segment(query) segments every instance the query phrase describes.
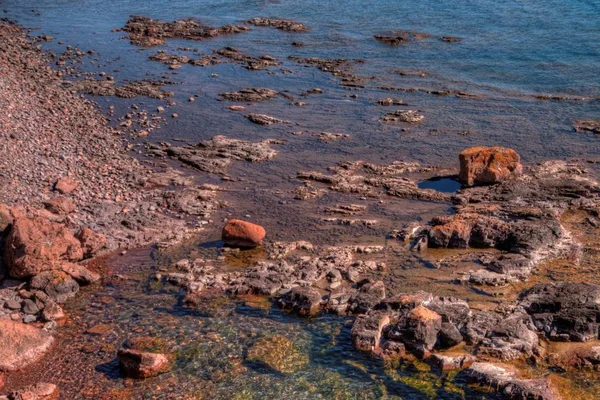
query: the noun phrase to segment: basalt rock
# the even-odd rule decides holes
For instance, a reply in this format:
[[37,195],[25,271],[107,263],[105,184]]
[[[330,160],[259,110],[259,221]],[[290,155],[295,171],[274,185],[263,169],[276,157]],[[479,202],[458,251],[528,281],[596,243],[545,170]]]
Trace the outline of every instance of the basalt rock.
[[463,184],[471,186],[477,184],[491,184],[503,181],[518,178],[522,173],[522,168],[519,155],[512,149],[497,147],[474,147],[462,151],[459,156],[460,166],[460,179]]
[[234,34],[249,31],[248,27],[242,26],[228,25],[220,27],[212,27],[202,24],[190,19],[171,22],[167,22],[156,20],[146,17],[136,16],[132,16],[122,29],[127,35],[133,44],[141,46],[156,46],[164,43],[165,39],[171,38],[175,38],[200,41],[205,39],[227,34]]
[[33,278],[30,282],[30,288],[33,290],[38,290],[42,291],[50,297],[54,301],[60,304],[75,296],[79,289],[79,286],[73,278],[64,272],[55,270],[50,271],[45,271],[33,277]]
[[230,219],[222,230],[222,238],[225,243],[233,246],[250,247],[255,247],[261,245],[266,233],[265,229],[261,226],[246,221],[235,219]]
[[367,314],[359,315],[354,322],[351,331],[351,338],[354,348],[361,351],[372,351],[376,348],[379,347],[382,335],[382,331],[385,326],[389,324],[390,320],[388,314],[384,311],[372,311]]
[[20,216],[15,219],[10,232],[6,240],[6,258],[9,275],[15,278],[27,278],[47,270],[59,269],[64,262],[75,262],[82,259],[83,253],[80,243],[66,227],[60,224],[52,222],[40,217],[31,218],[24,216]]
[[575,341],[580,342],[599,339],[600,315],[600,286],[587,283],[560,282],[537,285],[522,294],[520,303],[531,316],[537,328],[551,340],[564,341]]
[[310,316],[315,314],[320,310],[322,295],[316,288],[296,286],[292,288],[279,299],[279,303],[282,308],[286,310],[290,310],[296,312],[300,315],[305,316]]

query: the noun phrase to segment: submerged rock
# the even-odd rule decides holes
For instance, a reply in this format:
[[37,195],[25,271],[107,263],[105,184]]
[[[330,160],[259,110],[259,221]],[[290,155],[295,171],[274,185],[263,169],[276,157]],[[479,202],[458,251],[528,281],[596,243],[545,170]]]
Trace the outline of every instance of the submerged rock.
[[235,219],[230,219],[222,230],[222,238],[225,243],[232,246],[251,247],[255,247],[261,245],[266,233],[265,229],[261,226],[246,221]]
[[127,340],[118,353],[119,365],[124,374],[128,377],[138,379],[143,379],[159,375],[169,371],[172,367],[174,359],[173,355],[168,352],[166,343],[162,340],[157,338],[143,337]]
[[258,339],[248,350],[246,361],[262,364],[277,372],[284,373],[293,373],[307,365],[309,360],[307,355],[304,353],[288,339],[282,336],[277,335]]
[[272,27],[276,28],[280,30],[291,32],[305,32],[310,30],[306,25],[292,20],[285,19],[281,19],[265,18],[256,17],[246,21],[246,23],[257,26],[266,27]]
[[244,116],[252,122],[256,124],[262,125],[283,124],[290,124],[290,121],[285,120],[262,114],[251,113]]
[[13,321],[0,319],[0,371],[14,371],[25,367],[41,358],[45,352],[49,349],[54,340],[47,332],[36,328],[32,326]]
[[478,184],[491,184],[517,178],[522,174],[522,167],[519,156],[514,150],[500,147],[474,147],[462,151],[459,156],[460,166],[460,172],[459,176],[462,183],[470,186]]
[[279,93],[273,90],[264,88],[248,88],[235,92],[226,92],[219,95],[218,99],[239,102],[258,102],[268,100],[276,97]]

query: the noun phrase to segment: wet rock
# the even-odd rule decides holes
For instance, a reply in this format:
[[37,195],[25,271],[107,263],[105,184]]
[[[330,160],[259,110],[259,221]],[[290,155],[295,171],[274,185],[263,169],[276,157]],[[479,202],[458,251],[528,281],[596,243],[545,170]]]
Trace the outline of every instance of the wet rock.
[[462,151],[459,156],[460,166],[460,172],[459,176],[462,183],[470,186],[480,184],[491,184],[513,179],[519,177],[522,173],[522,168],[519,155],[512,149],[497,147],[474,147]]
[[[161,81],[152,81],[146,80],[129,82],[121,86],[117,86],[115,81],[86,79],[77,81],[63,81],[63,87],[83,93],[96,96],[114,96],[122,98],[134,98],[139,96],[143,96],[156,99],[162,99],[168,97],[173,96],[173,92],[163,91],[162,87],[173,82]],[[126,120],[121,123],[124,127],[131,126],[131,120]],[[148,131],[139,131],[140,137],[143,136],[143,132],[147,135]]]
[[407,104],[403,101],[403,100],[395,98],[388,97],[377,101],[377,105],[378,104],[382,106],[405,105]]
[[293,373],[306,366],[309,360],[306,354],[304,353],[288,339],[282,336],[276,335],[277,336],[264,337],[259,339],[248,349],[246,361],[264,365],[276,372],[285,373]]
[[415,349],[422,348],[429,351],[433,349],[437,341],[437,336],[442,324],[442,317],[438,314],[428,309],[422,305],[418,305],[405,317],[400,319],[396,325],[392,328],[388,334],[389,339],[400,340],[409,346]]
[[245,115],[245,117],[255,124],[261,125],[284,124],[289,124],[292,122],[285,120],[279,119],[274,117],[263,114],[259,114],[251,113],[253,114],[249,114]]
[[79,242],[67,228],[60,224],[54,223],[40,217],[31,218],[20,216],[15,219],[9,235],[6,240],[6,258],[9,275],[15,278],[26,278],[48,270],[60,268],[61,264],[66,261],[78,261],[82,259],[83,253]]
[[429,34],[410,31],[395,31],[390,34],[380,35],[375,35],[374,38],[379,42],[394,46],[411,42],[416,41],[422,40],[429,37]]
[[279,299],[279,305],[284,309],[293,311],[303,316],[311,316],[316,314],[320,310],[322,297],[320,292],[314,288],[296,286],[292,288]]
[[253,224],[246,221],[235,219],[230,219],[222,230],[222,238],[225,243],[233,246],[250,247],[255,247],[261,245],[266,233],[265,229],[259,225]]
[[265,101],[276,97],[279,93],[273,90],[264,88],[249,88],[234,92],[226,92],[219,95],[218,99],[239,102],[249,102],[247,103]]
[[58,179],[54,185],[54,190],[55,190],[62,194],[69,194],[76,190],[79,185],[79,183],[72,178],[68,177],[65,177]]
[[485,354],[499,359],[505,361],[523,357],[530,357],[539,353],[539,341],[537,332],[530,317],[522,311],[517,311],[502,317],[499,323],[489,327],[485,336],[476,347],[477,354]]
[[269,67],[282,65],[275,58],[267,55],[265,55],[258,57],[254,57],[243,54],[236,49],[231,47],[227,47],[223,49],[214,50],[215,53],[221,55],[221,56],[238,62],[242,64],[246,69],[251,70],[261,70],[266,69]]
[[390,319],[386,312],[382,311],[372,311],[367,314],[359,315],[354,322],[351,331],[351,338],[354,348],[361,351],[371,351],[378,347],[380,343],[383,328],[390,323]]
[[79,286],[76,281],[72,279],[69,275],[61,271],[52,270],[54,271],[46,271],[34,276],[30,283],[30,288],[33,290],[38,290],[42,291],[50,297],[54,301],[60,304],[75,296],[79,289]]
[[53,384],[43,382],[32,385],[20,390],[11,392],[8,397],[9,400],[55,400],[59,398],[59,390],[57,386]]
[[424,120],[424,116],[416,110],[398,110],[393,112],[388,113],[381,117],[380,121],[385,122],[402,122],[414,124],[418,124]]
[[62,270],[78,282],[79,284],[86,285],[96,282],[100,279],[100,275],[96,273],[91,271],[85,267],[81,265],[72,263],[64,263],[62,266]]
[[342,139],[346,139],[350,137],[350,135],[348,134],[338,133],[322,132],[320,133],[315,135],[319,141],[326,143],[337,141]]
[[310,30],[306,25],[292,20],[282,19],[264,18],[256,17],[246,21],[246,23],[257,26],[266,27],[273,27],[280,30],[291,32],[305,32]]
[[66,215],[72,213],[76,209],[75,205],[72,200],[62,197],[58,197],[48,200],[43,203],[46,209],[55,214],[62,215]]
[[0,371],[14,371],[22,368],[38,360],[47,351],[54,340],[47,332],[38,329],[32,326],[13,321],[0,319]]
[[575,131],[579,132],[580,131],[585,131],[597,134],[600,134],[600,121],[590,120],[577,120],[574,126]]
[[132,16],[122,29],[133,44],[141,46],[156,46],[164,43],[165,39],[172,38],[176,38],[200,41],[205,39],[227,34],[234,34],[249,31],[250,29],[244,26],[227,25],[220,27],[212,27],[204,25],[190,19],[171,22],[166,22],[140,16]]
[[599,339],[600,313],[600,286],[586,283],[564,282],[537,285],[523,293],[519,304],[530,314],[537,328],[551,340],[564,341],[576,341],[580,342]]
[[118,352],[117,356],[119,360],[120,368],[127,377],[137,379],[143,379],[160,375],[170,370],[174,361],[173,356],[167,350],[167,345],[161,339],[146,337],[140,337],[126,341],[123,346]]
[[105,235],[95,232],[91,229],[87,227],[83,227],[76,235],[76,238],[80,241],[83,252],[84,258],[90,258],[94,256],[101,250],[105,248],[107,244],[107,240]]

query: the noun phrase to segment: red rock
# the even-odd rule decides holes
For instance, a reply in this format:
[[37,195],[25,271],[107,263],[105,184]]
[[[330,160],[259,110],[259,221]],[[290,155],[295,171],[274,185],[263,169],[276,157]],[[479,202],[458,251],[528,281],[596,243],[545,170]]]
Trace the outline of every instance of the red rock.
[[76,207],[72,200],[62,197],[55,197],[55,198],[48,200],[43,203],[46,209],[55,214],[62,215],[66,215],[74,211]]
[[81,265],[72,263],[63,263],[62,270],[69,275],[79,283],[85,285],[90,284],[96,282],[100,279],[100,275],[87,269],[87,268]]
[[224,242],[230,245],[246,247],[255,247],[261,244],[266,234],[266,232],[264,228],[260,226],[249,222],[236,219],[233,219],[228,221],[222,232],[222,238]]
[[23,216],[17,216],[14,221],[11,231],[6,240],[6,247],[5,252],[8,272],[11,277],[18,278],[27,278],[48,270],[60,269],[63,262],[68,261],[78,261],[82,259],[83,253],[80,243],[66,227],[39,217],[30,218]]
[[514,179],[522,174],[522,166],[520,163],[520,157],[514,150],[500,147],[474,147],[462,151],[459,156],[460,166],[460,179],[463,184],[470,186],[480,184],[489,184],[501,182],[507,180]]
[[128,340],[118,352],[118,357],[121,369],[127,377],[138,379],[142,379],[156,376],[169,371],[173,363],[173,358],[172,354],[168,353],[166,343],[159,338],[141,337]]
[[76,238],[80,241],[83,251],[85,258],[89,258],[94,256],[101,250],[106,247],[107,241],[106,237],[104,235],[94,232],[91,228],[84,227],[77,233]]
[[55,190],[62,194],[68,194],[74,191],[79,185],[79,183],[73,179],[69,177],[65,177],[58,179],[54,186],[54,190]]
[[14,371],[22,368],[38,360],[49,348],[54,340],[51,335],[46,332],[29,325],[8,320],[0,320],[0,371]]

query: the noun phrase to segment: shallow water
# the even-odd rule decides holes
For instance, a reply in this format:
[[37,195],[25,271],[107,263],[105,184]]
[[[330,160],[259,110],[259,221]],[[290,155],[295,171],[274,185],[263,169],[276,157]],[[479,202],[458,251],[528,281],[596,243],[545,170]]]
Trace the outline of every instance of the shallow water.
[[[177,103],[163,115],[180,114],[147,139],[154,142],[179,138],[194,142],[220,134],[248,140],[271,138],[285,139],[275,159],[263,164],[235,163],[228,172],[236,181],[222,183],[222,198],[230,204],[213,217],[216,222],[199,238],[152,259],[147,248],[112,261],[105,285],[87,291],[65,310],[71,318],[59,331],[59,346],[41,364],[24,372],[22,379],[33,383],[38,379],[56,381],[68,398],[184,398],[262,399],[281,398],[392,398],[418,399],[493,398],[494,394],[477,392],[420,364],[386,370],[381,363],[351,349],[349,337],[351,320],[325,314],[307,321],[284,314],[264,299],[209,298],[198,311],[183,306],[178,288],[157,284],[149,275],[181,257],[220,256],[219,223],[224,217],[243,216],[266,227],[270,240],[309,240],[316,244],[387,244],[389,272],[380,277],[393,292],[423,289],[468,300],[473,308],[487,309],[502,301],[494,293],[455,284],[456,274],[470,270],[477,261],[477,251],[459,262],[454,253],[439,250],[416,256],[385,240],[386,234],[404,223],[448,212],[449,204],[386,198],[382,201],[329,192],[313,201],[294,201],[293,190],[302,184],[294,178],[298,170],[324,171],[342,161],[365,160],[382,164],[400,160],[446,167],[456,174],[457,152],[472,145],[503,145],[517,149],[526,164],[554,158],[600,161],[599,136],[572,130],[574,120],[598,118],[600,106],[600,2],[583,0],[534,2],[503,0],[492,2],[470,1],[303,1],[176,1],[30,1],[0,0],[5,16],[56,38],[43,47],[59,53],[68,45],[97,52],[78,65],[82,72],[106,72],[120,82],[142,79],[167,79],[179,83],[168,87]],[[251,32],[196,42],[172,40],[152,49],[136,48],[111,29],[122,27],[132,13],[167,20],[193,17],[213,26],[239,22],[257,16],[292,18],[312,27],[309,33],[285,33],[272,28],[253,27]],[[174,373],[140,383],[121,379],[113,356],[124,339],[140,334],[163,337],[178,347],[178,359]],[[147,58],[158,50],[194,56],[180,47],[190,47],[205,55],[229,45],[251,56],[272,55],[284,64],[266,71],[248,71],[238,64],[226,63],[204,68],[185,65],[177,72]],[[288,337],[309,362],[291,374],[280,374],[244,360],[250,346],[261,338],[275,335]],[[289,60],[288,56],[362,59],[351,67],[352,73],[371,78],[357,91],[340,86],[338,78],[314,68],[307,68]],[[242,113],[225,110],[229,102],[217,102],[217,94],[249,87],[269,87],[308,104],[297,108],[285,97],[250,105]],[[372,226],[323,223],[325,207],[352,202],[367,206],[360,217],[379,221]],[[373,35],[396,30],[431,33],[431,38],[394,47],[374,41]],[[395,109],[419,109],[426,119],[420,125],[382,124],[378,118]],[[165,101],[142,98],[132,99],[94,98],[103,108],[115,103],[119,117],[134,103],[153,111]],[[451,193],[460,187],[456,181],[425,174],[417,177],[422,187]],[[264,113],[292,121],[294,125],[256,126],[242,116],[247,112]],[[471,98],[437,95],[420,91],[385,91],[380,86],[437,90],[459,90],[475,95]],[[259,252],[226,259],[225,268],[239,268],[265,255]],[[350,133],[350,138],[331,143],[319,142],[313,135],[323,132]],[[386,97],[401,98],[408,106],[382,107],[375,102]],[[581,96],[577,101],[538,100],[534,95]],[[106,335],[81,334],[86,328],[107,323]],[[318,86],[324,94],[303,97],[299,94]],[[459,43],[442,42],[441,36],[459,36]],[[294,41],[304,42],[302,48],[290,45]],[[192,104],[187,98],[198,95]]]

